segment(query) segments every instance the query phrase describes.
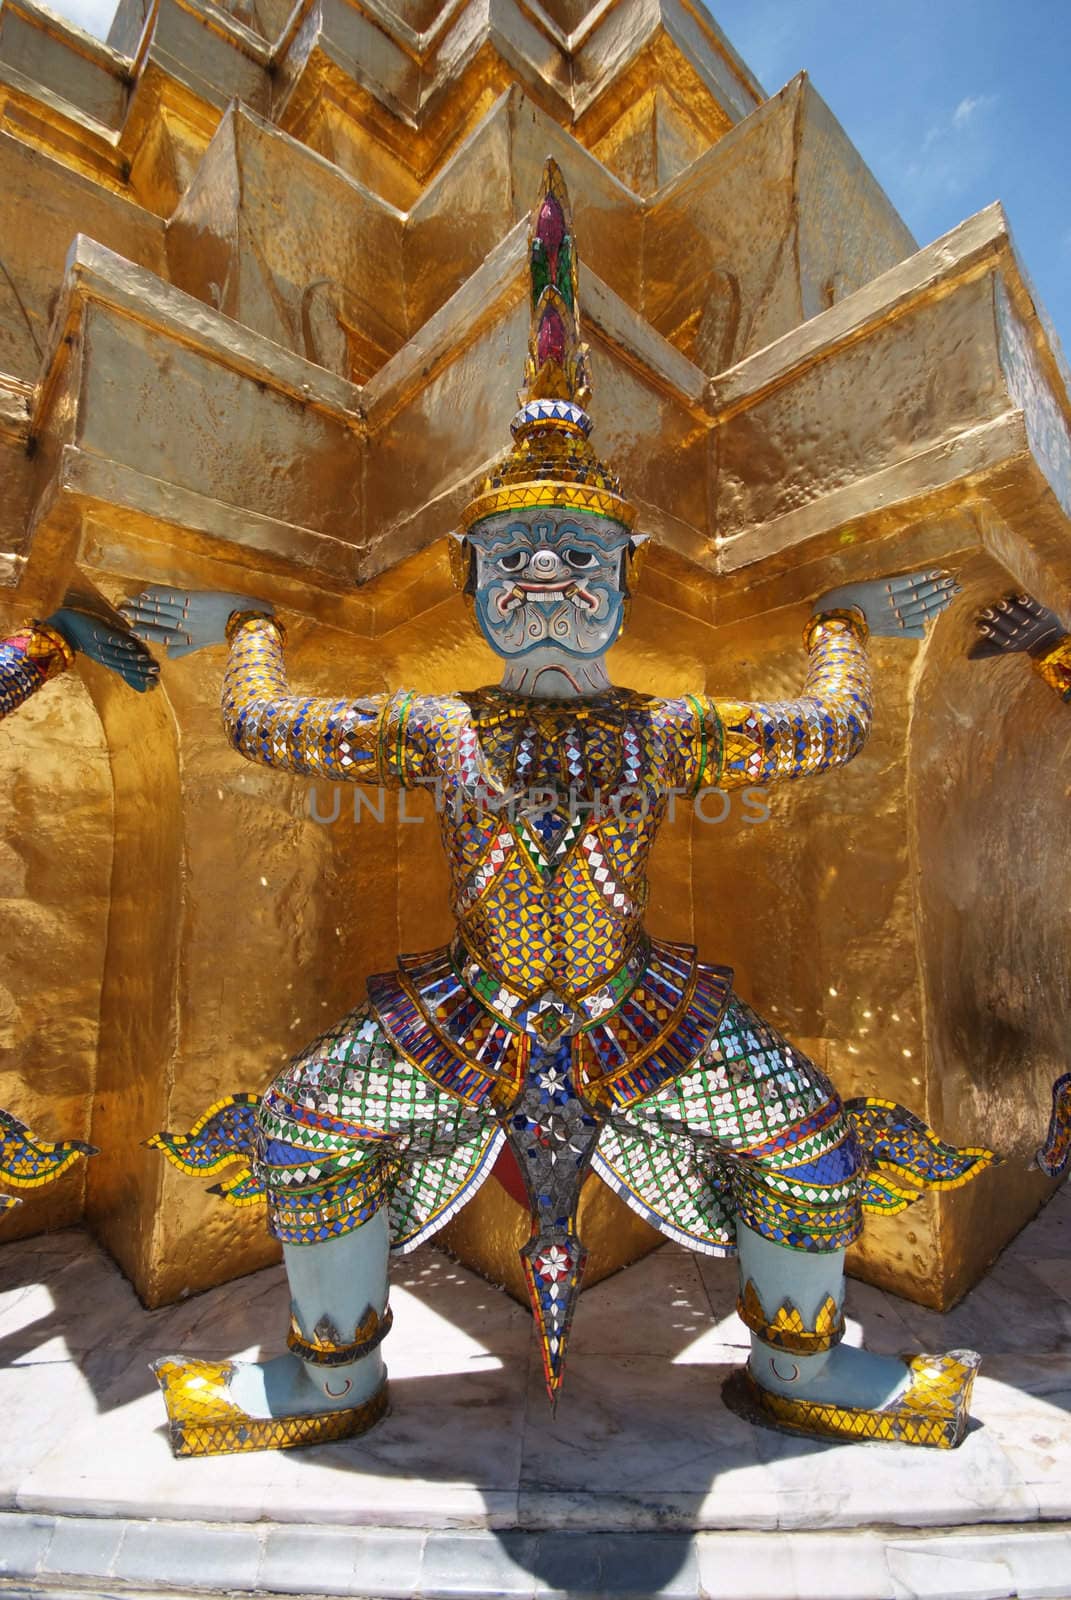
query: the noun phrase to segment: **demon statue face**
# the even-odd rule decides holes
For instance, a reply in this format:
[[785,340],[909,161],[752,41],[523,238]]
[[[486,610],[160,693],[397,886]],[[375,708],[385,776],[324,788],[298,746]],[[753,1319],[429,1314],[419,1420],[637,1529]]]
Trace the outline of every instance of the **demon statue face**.
[[549,664],[558,659],[564,671],[581,658],[601,657],[619,635],[627,593],[627,567],[632,536],[626,527],[602,515],[557,508],[544,507],[487,517],[469,531],[468,538],[475,552],[470,581],[478,623],[485,638],[497,655],[509,659],[537,654]]

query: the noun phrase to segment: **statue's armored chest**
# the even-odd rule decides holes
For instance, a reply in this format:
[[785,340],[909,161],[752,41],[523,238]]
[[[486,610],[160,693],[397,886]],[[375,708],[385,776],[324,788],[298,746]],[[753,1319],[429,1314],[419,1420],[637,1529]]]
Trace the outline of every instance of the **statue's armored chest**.
[[561,800],[592,802],[657,779],[662,765],[660,744],[647,711],[649,703],[643,696],[616,690],[588,701],[560,703],[509,695],[499,690],[482,690],[464,697],[470,713],[458,726],[455,771],[457,781],[467,792],[520,796],[522,805],[532,792],[551,792]]

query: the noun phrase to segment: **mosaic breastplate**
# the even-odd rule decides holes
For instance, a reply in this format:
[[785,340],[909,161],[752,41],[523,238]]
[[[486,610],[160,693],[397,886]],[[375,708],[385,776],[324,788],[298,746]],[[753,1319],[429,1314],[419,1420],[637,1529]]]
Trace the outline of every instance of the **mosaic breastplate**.
[[485,691],[469,698],[470,718],[459,729],[439,817],[451,871],[453,909],[466,950],[483,966],[528,999],[549,988],[566,995],[580,994],[616,972],[638,941],[648,894],[646,872],[648,852],[665,812],[670,776],[661,740],[640,696],[613,693],[584,704],[553,705]]
[[694,948],[649,940],[642,928],[648,851],[664,814],[673,770],[645,697],[618,691],[580,705],[527,701],[491,690],[465,698],[469,714],[456,724],[438,808],[451,869],[457,936],[449,948],[400,958],[397,971],[370,979],[369,994],[394,1043],[437,1083],[474,1105],[490,1097],[498,1107],[512,1107],[524,1091],[534,1053],[566,1044],[577,1092],[596,1113],[636,1100],[688,1067],[716,1026],[732,981],[729,971],[699,964]]

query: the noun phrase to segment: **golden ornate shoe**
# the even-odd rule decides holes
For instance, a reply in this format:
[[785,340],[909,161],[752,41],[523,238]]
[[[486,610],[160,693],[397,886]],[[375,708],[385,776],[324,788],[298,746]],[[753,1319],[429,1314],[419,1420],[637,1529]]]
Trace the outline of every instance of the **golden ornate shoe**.
[[356,1407],[276,1418],[251,1418],[232,1398],[228,1388],[236,1367],[233,1361],[212,1362],[172,1355],[151,1364],[162,1391],[168,1412],[170,1440],[174,1456],[201,1456],[273,1449],[282,1449],[340,1440],[365,1433],[386,1415],[389,1409],[388,1388],[386,1379],[372,1397]]
[[946,1449],[956,1448],[963,1440],[969,1418],[969,1401],[981,1357],[973,1351],[959,1350],[943,1355],[920,1355],[904,1359],[911,1375],[907,1389],[885,1407],[875,1410],[848,1407],[778,1394],[761,1388],[747,1368],[741,1373],[748,1398],[764,1417],[783,1429],[812,1436],[850,1440],[878,1440]]

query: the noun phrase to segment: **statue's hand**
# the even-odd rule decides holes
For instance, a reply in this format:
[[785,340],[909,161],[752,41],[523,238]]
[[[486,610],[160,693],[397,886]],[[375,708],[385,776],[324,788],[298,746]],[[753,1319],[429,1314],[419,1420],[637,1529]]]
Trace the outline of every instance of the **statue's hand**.
[[79,592],[70,591],[67,595],[63,606],[46,619],[46,625],[61,634],[71,648],[114,672],[139,693],[154,688],[159,680],[159,665],[151,653],[125,625],[122,618],[99,596],[84,596]]
[[824,594],[815,604],[815,612],[854,607],[862,611],[872,634],[916,638],[924,637],[926,623],[946,608],[959,591],[959,585],[949,573],[939,570],[916,572],[898,577],[847,585]]
[[1065,630],[1056,614],[1028,594],[1011,595],[980,611],[974,622],[980,636],[967,653],[971,659],[1026,652],[1033,656],[1043,655],[1064,636]]
[[169,658],[177,658],[208,646],[225,642],[227,621],[235,611],[252,611],[268,616],[274,615],[272,604],[242,594],[210,591],[188,592],[161,586],[151,586],[122,604],[120,609],[138,638],[165,646]]

